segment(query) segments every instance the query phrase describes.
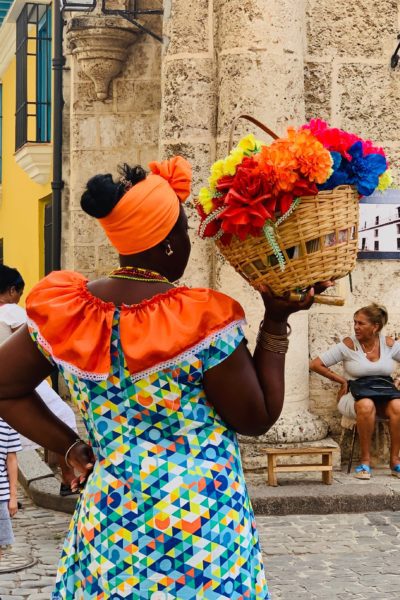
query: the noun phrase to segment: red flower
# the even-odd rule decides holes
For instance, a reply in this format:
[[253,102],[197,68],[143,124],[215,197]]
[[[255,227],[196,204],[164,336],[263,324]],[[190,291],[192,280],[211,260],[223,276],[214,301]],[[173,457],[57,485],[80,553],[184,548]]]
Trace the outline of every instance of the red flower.
[[382,147],[378,147],[374,146],[371,140],[364,140],[366,141],[362,141],[363,155],[365,156],[371,154],[379,154],[385,157],[385,153]]
[[312,183],[305,179],[299,179],[295,184],[293,189],[289,192],[284,192],[279,195],[277,203],[277,209],[282,215],[286,213],[289,209],[296,198],[304,196],[310,196],[318,194],[318,189],[315,183]]
[[356,135],[337,128],[330,128],[327,123],[319,119],[312,119],[308,125],[303,126],[303,129],[309,129],[318,140],[330,151],[334,151],[338,152],[348,160],[351,160],[351,155],[347,152],[354,143],[362,140]]
[[259,236],[266,220],[274,218],[276,199],[272,197],[272,191],[267,172],[260,169],[258,162],[253,158],[246,156],[243,160],[231,182],[227,176],[218,182],[218,191],[224,191],[230,185],[229,189],[224,199],[224,204],[226,208],[220,216],[222,223],[223,232],[236,235],[241,239],[245,239],[248,235]]

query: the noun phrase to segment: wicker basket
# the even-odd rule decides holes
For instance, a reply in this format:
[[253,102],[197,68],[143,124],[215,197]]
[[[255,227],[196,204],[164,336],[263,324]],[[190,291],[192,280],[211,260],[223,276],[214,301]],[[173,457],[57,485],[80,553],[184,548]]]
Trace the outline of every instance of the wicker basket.
[[299,205],[289,218],[275,229],[275,235],[286,263],[282,271],[268,242],[265,237],[249,237],[244,242],[234,237],[229,245],[224,246],[221,242],[217,242],[219,250],[228,261],[251,285],[266,284],[277,294],[298,289],[303,289],[320,281],[344,277],[354,268],[357,254],[358,232],[359,194],[349,186],[339,186],[333,190],[321,192],[315,196],[303,197]]
[[[355,266],[358,243],[359,197],[356,190],[349,186],[338,186],[333,190],[320,192],[316,196],[302,197],[298,206],[288,218],[275,228],[275,236],[285,260],[285,269],[281,270],[271,246],[265,237],[248,237],[244,242],[235,237],[227,246],[218,241],[217,246],[224,257],[251,285],[266,284],[277,294],[304,289],[320,281],[335,280],[348,274]],[[254,123],[273,137],[278,137],[261,123],[249,115],[242,115],[232,123],[229,146],[232,147],[233,130],[239,118],[244,118]],[[329,296],[319,296],[321,303],[336,303],[329,300]]]

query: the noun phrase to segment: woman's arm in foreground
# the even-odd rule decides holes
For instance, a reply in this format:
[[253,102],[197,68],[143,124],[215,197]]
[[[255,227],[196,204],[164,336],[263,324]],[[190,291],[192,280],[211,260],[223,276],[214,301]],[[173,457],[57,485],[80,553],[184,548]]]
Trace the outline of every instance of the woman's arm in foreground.
[[[279,417],[282,410],[284,398],[284,378],[285,354],[270,351],[258,344],[252,357],[243,341],[228,358],[215,367],[204,373],[204,386],[207,397],[227,424],[240,434],[252,436],[258,436],[269,430]],[[276,297],[269,291],[264,289],[262,295],[266,310],[262,328],[264,332],[275,335],[285,335],[287,331],[287,318],[291,313],[310,308],[313,302],[313,290],[299,303]]]
[[[61,455],[65,455],[66,451],[77,440],[77,434],[54,415],[34,391],[37,385],[42,381],[53,371],[53,367],[41,353],[31,339],[26,324],[16,332],[0,346],[0,416],[12,427],[20,433],[40,445]],[[92,460],[92,454],[84,443],[75,446],[69,457],[69,462],[74,466],[80,469]]]

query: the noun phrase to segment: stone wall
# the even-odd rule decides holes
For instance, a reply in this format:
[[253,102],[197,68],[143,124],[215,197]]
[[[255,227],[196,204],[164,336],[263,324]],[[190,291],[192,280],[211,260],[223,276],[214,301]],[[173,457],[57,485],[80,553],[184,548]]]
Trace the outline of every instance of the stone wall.
[[[86,27],[88,18],[95,19],[90,36],[98,36],[101,51],[112,54],[113,48],[106,46],[110,43],[104,36],[104,31],[98,28],[99,19],[103,28],[112,27],[118,32],[135,31],[127,21],[102,16],[71,18],[67,24],[66,43],[69,69],[65,76],[64,92],[66,103],[64,115],[65,130],[64,157],[64,178],[66,182],[63,201],[63,268],[74,269],[89,277],[95,277],[108,271],[117,265],[117,256],[110,247],[101,229],[96,222],[81,211],[79,203],[86,181],[97,173],[117,173],[117,165],[124,162],[145,165],[158,156],[159,122],[161,95],[160,69],[161,59],[161,44],[149,36],[135,33],[130,38],[133,42],[130,46],[126,44],[127,58],[122,62],[120,73],[110,82],[108,97],[104,100],[97,97],[93,79],[84,72],[76,54],[70,56],[77,44],[71,44],[71,34],[78,34]],[[104,60],[99,52],[97,60],[99,67]],[[156,26],[160,33],[161,21],[159,17]],[[83,46],[82,52],[89,51]]]
[[[397,185],[400,181],[400,170],[396,161],[400,158],[398,113],[400,72],[390,70],[389,61],[397,41],[400,0],[347,2],[342,0],[203,0],[191,3],[186,0],[154,0],[152,6],[164,5],[164,19],[156,27],[165,35],[163,46],[148,36],[140,34],[130,48],[122,70],[111,82],[108,99],[98,100],[92,79],[81,70],[76,53],[70,57],[70,72],[66,77],[67,99],[65,125],[66,136],[64,177],[67,183],[64,199],[63,266],[76,269],[91,277],[104,273],[117,262],[97,224],[79,210],[79,200],[85,181],[96,172],[115,172],[116,164],[123,161],[139,162],[145,165],[158,154],[162,158],[180,152],[194,164],[194,196],[207,179],[210,163],[226,153],[230,122],[243,112],[256,116],[280,135],[288,123],[297,125],[312,117],[326,118],[332,124],[372,138],[388,150]],[[314,356],[351,331],[352,315],[356,308],[373,300],[384,302],[389,309],[390,321],[388,332],[400,333],[400,313],[396,296],[400,268],[397,261],[359,261],[353,275],[353,293],[344,281],[339,286],[347,301],[344,308],[315,306],[309,314],[293,317],[294,332],[287,362],[287,397],[282,428],[271,432],[271,439],[280,441],[279,431],[292,435],[317,440],[326,435],[326,425],[318,426],[306,414],[310,399],[310,410],[327,421],[336,438],[341,433],[335,402],[336,387],[316,376],[312,376],[309,389],[308,354]],[[192,258],[184,281],[190,285],[210,285],[230,293],[244,304],[249,322],[247,333],[252,345],[263,312],[260,298],[219,256],[212,245],[199,241],[194,234],[198,224],[192,200],[187,205],[193,242]],[[69,23],[66,42],[72,52],[70,32],[80,24]],[[239,125],[236,135],[253,130],[249,125]],[[107,28],[108,17],[97,15]],[[302,427],[307,419],[310,427]]]
[[[367,0],[351,3],[342,0],[335,2],[328,0],[308,0],[306,9],[305,98],[307,118],[318,117],[328,120],[331,124],[370,138],[384,147],[390,159],[396,187],[400,184],[399,158],[400,152],[398,111],[400,88],[400,70],[390,70],[390,58],[396,46],[399,23],[399,2],[395,0],[383,0],[377,4]],[[309,349],[312,358],[352,332],[352,315],[356,309],[373,301],[385,304],[389,311],[390,320],[386,330],[388,334],[400,334],[400,312],[398,298],[400,279],[400,263],[396,261],[375,261],[359,260],[352,275],[353,289],[351,294],[348,283],[342,285],[346,298],[346,305],[342,308],[314,307],[310,315]],[[336,411],[336,386],[316,375],[311,375],[311,410],[324,417],[329,423],[336,437],[341,432],[339,415]]]

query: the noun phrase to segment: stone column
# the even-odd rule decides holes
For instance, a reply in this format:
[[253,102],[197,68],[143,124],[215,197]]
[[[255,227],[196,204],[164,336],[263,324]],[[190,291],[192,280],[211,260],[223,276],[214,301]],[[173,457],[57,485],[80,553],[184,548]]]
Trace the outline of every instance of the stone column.
[[[117,176],[117,165],[124,162],[131,164],[141,164],[146,168],[149,161],[157,158],[158,148],[160,97],[160,70],[161,44],[120,17],[111,17],[100,14],[76,16],[69,20],[66,30],[66,42],[69,52],[70,78],[70,95],[65,110],[66,129],[69,133],[69,168],[64,164],[64,172],[67,177],[67,189],[64,198],[63,230],[64,244],[63,267],[78,270],[90,278],[99,276],[109,271],[118,264],[118,258],[98,224],[80,209],[80,197],[87,179],[98,173],[111,173]],[[161,28],[160,20],[151,26]]]
[[[305,4],[303,0],[294,3],[290,0],[272,0],[267,3],[262,0],[249,0],[244,11],[242,0],[217,0],[218,39],[218,155],[226,155],[229,126],[233,118],[242,113],[253,115],[279,134],[284,133],[287,124],[299,125],[305,121],[303,42],[305,31]],[[308,347],[308,313],[299,313],[290,318],[293,329],[289,352],[287,356],[285,405],[282,416],[276,425],[263,437],[256,439],[242,438],[245,467],[250,468],[260,466],[259,452],[260,444],[307,443],[317,443],[326,437],[328,428],[323,419],[308,412],[309,398]],[[255,336],[264,311],[258,295],[222,260],[218,260],[217,267],[217,285],[240,300],[245,308],[249,323],[249,340],[254,344]],[[245,122],[238,129],[238,135],[252,131],[262,139],[267,139],[265,134]]]
[[[193,163],[193,197],[206,180],[210,164],[215,160],[216,98],[213,17],[213,2],[208,0],[199,0],[193,4],[184,0],[169,0],[164,3],[164,50],[162,62],[162,96],[160,130],[160,155],[165,158],[179,153]],[[193,286],[209,286],[212,282],[212,271],[214,250],[213,245],[200,241],[194,233],[198,226],[198,221],[192,202],[188,201],[186,207],[192,232],[192,255],[184,279]]]

